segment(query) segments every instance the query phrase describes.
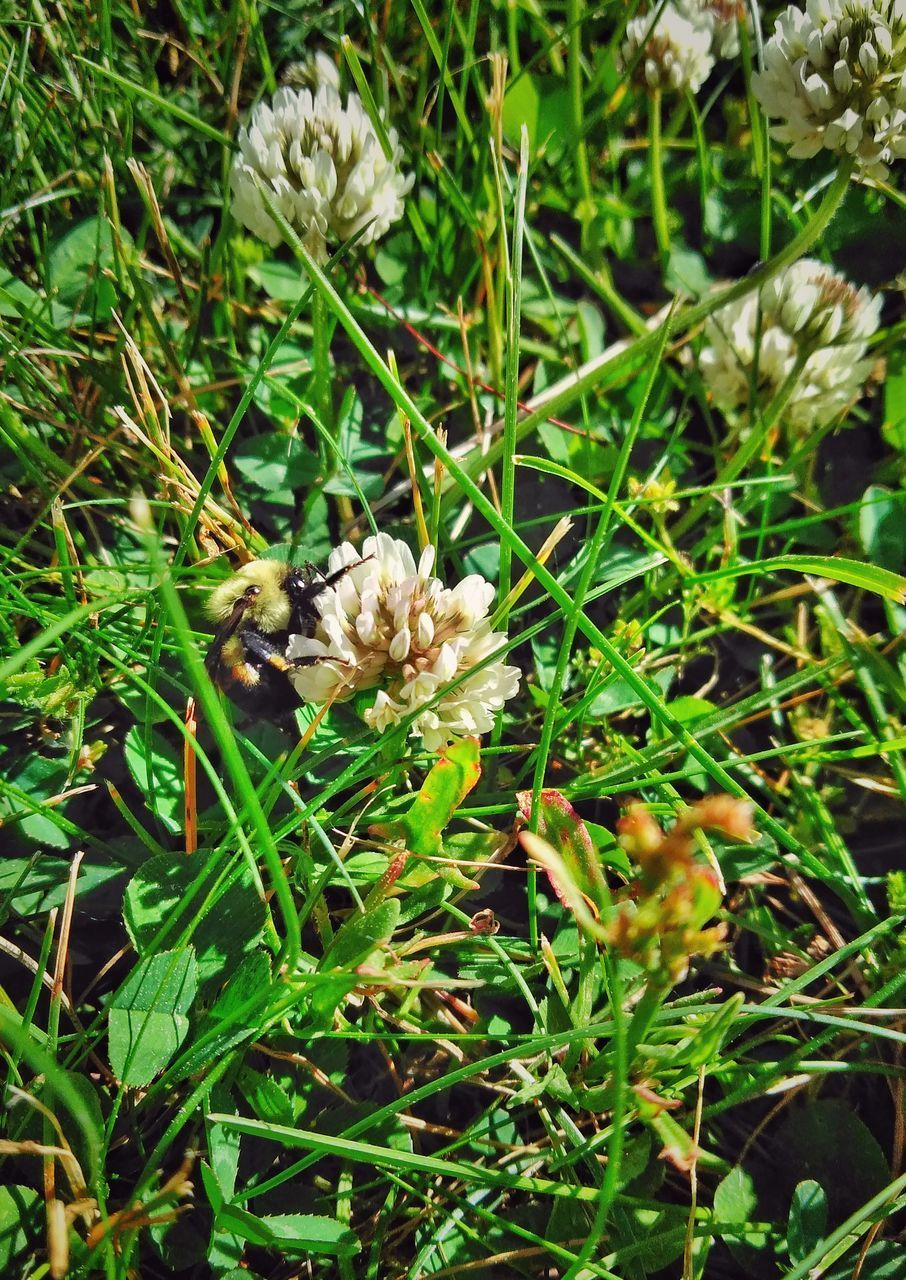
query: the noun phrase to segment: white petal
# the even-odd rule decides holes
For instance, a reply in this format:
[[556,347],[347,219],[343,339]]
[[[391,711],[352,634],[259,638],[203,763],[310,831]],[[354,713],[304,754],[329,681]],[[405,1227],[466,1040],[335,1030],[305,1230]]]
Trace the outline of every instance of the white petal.
[[407,626],[397,631],[392,640],[389,649],[389,655],[392,661],[398,663],[402,663],[408,655],[411,647],[411,633]]
[[419,615],[417,626],[417,645],[422,650],[429,648],[433,641],[435,632],[435,627],[433,619],[429,613],[424,612]]

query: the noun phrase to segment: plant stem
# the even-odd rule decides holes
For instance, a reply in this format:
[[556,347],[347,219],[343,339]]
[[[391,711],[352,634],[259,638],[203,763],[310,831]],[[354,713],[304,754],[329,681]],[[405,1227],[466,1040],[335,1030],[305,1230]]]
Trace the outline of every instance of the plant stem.
[[[847,191],[853,163],[847,160],[842,163],[813,217],[781,250],[721,292],[710,295],[691,306],[678,312],[673,329],[675,338],[679,338],[723,306],[753,292],[784,268],[805,254],[819,238],[837,211]],[[620,344],[617,350],[605,350],[533,398],[531,411],[517,423],[517,440],[521,441],[542,423],[565,412],[585,394],[595,388],[607,374],[616,374],[650,356],[659,342],[659,330],[650,330],[630,345]],[[497,438],[485,453],[475,450],[462,461],[461,470],[471,480],[499,463],[502,451],[502,442]]]
[[[318,416],[330,439],[338,446],[338,425],[335,420],[332,386],[330,347],[331,327],[331,317],[323,296],[316,292],[313,299],[312,319],[313,327],[313,396]],[[354,510],[349,496],[340,494],[335,498],[340,521],[345,524],[354,520]],[[329,475],[333,475],[337,468],[338,456],[337,448],[332,448],[325,458]]]
[[[660,332],[660,347],[656,358],[652,360],[645,386],[625,435],[611,479],[607,496],[597,525],[589,540],[588,551],[579,579],[574,589],[572,608],[565,614],[563,634],[554,673],[548,693],[548,700],[536,755],[532,789],[531,830],[536,831],[541,810],[540,799],[556,727],[562,707],[561,695],[576,633],[588,593],[602,555],[609,544],[612,514],[629,464],[631,453],[644,421],[645,411],[658,374],[670,331],[669,317]],[[531,945],[536,946],[537,942],[530,930]]]
[[330,318],[323,296],[316,291],[313,298],[312,314],[313,334],[313,397],[317,411],[322,422],[333,435],[334,425],[330,371]]
[[[715,485],[729,484],[738,477],[751,460],[755,458],[786,407],[795,390],[808,357],[808,353],[800,355],[779,389],[749,436],[734,453],[715,478]],[[690,528],[710,505],[714,496],[710,494],[700,499],[677,523],[672,530],[671,537],[674,542]]]
[[580,0],[568,0],[567,17],[569,28],[569,61],[568,65],[571,117],[574,136],[576,140],[576,166],[580,192],[580,200],[578,213],[581,229],[581,247],[583,254],[589,251],[589,232],[595,209],[586,144],[584,137],[584,116],[582,90],[581,45],[581,20],[584,7]]
[[625,1138],[627,1101],[630,1063],[626,1021],[623,1007],[624,991],[618,962],[613,955],[604,954],[603,961],[613,1025],[611,1046],[613,1057],[613,1099],[605,1174],[598,1196],[594,1214],[586,1239],[574,1261],[564,1275],[562,1280],[578,1280],[587,1273],[586,1264],[594,1258],[606,1228],[609,1211],[620,1185],[620,1176]]
[[666,266],[670,255],[670,240],[667,222],[667,215],[663,173],[661,134],[661,90],[654,89],[649,100],[649,122],[650,126],[649,157],[653,225],[662,268]]

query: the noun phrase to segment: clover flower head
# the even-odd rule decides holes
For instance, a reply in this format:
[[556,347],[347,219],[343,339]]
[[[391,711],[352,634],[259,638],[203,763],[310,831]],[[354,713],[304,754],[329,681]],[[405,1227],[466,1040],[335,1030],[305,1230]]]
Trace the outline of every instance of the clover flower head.
[[746,18],[746,8],[743,0],[677,0],[677,6],[682,15],[695,25],[708,31],[710,36],[710,53],[715,60],[736,58],[740,51],[739,22]]
[[314,93],[322,85],[330,86],[339,93],[340,89],[340,77],[339,70],[330,55],[322,50],[306,53],[302,59],[288,64],[283,71],[282,78],[283,83],[294,88],[307,88]]
[[628,23],[621,53],[624,66],[628,66],[637,60],[636,74],[646,88],[695,92],[708,77],[715,63],[711,53],[711,30],[706,23],[692,20],[671,3],[667,3],[658,16],[652,29],[652,13],[635,17]]
[[753,389],[759,406],[766,406],[787,380],[798,362],[805,361],[784,412],[784,419],[793,432],[802,434],[831,422],[860,396],[873,364],[866,356],[867,341],[880,325],[881,296],[854,286],[822,262],[805,258],[793,264],[764,284],[758,295],[751,294],[716,311],[705,323],[705,345],[700,356],[700,372],[717,405],[725,412],[742,411],[744,425],[752,405]]
[[837,155],[851,157],[859,173],[879,180],[885,178],[892,163],[906,156],[906,0],[808,0],[804,11],[791,5],[776,21],[773,35],[764,48],[764,70],[752,76],[755,94],[767,114],[783,121],[772,129],[773,137],[789,146],[791,156],[809,159],[825,149]]
[[315,599],[320,616],[313,637],[291,636],[286,655],[318,658],[314,664],[296,669],[290,678],[303,700],[319,704],[334,698],[345,699],[363,691],[376,690],[374,701],[362,714],[367,724],[380,733],[417,712],[409,733],[423,738],[426,749],[438,750],[456,738],[487,733],[493,726],[495,713],[519,690],[520,671],[497,658],[475,670],[506,641],[505,635],[491,631],[487,616],[494,597],[494,588],[479,575],[470,575],[451,589],[431,574],[435,550],[427,546],[417,565],[406,543],[381,533],[365,540],[361,553],[345,542],[329,556],[328,574],[350,565],[348,572]]
[[377,240],[403,215],[404,199],[415,178],[401,172],[402,152],[395,129],[387,129],[390,153],[387,157],[358,95],[350,92],[344,105],[335,83],[337,70],[326,55],[315,55],[305,72],[316,80],[316,88],[278,88],[270,104],[260,103],[239,133],[239,150],[234,158],[230,176],[233,214],[239,222],[274,248],[282,237],[262,193],[266,191],[272,203],[298,234],[317,262],[327,261],[329,245],[338,245],[357,235],[363,245]]

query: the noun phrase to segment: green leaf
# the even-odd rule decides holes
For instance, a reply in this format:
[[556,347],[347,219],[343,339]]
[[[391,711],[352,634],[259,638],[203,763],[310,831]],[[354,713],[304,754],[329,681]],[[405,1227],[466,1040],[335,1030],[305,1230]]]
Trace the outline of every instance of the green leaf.
[[189,1027],[188,1013],[197,991],[197,969],[193,948],[187,947],[179,951],[163,952],[139,962],[111,1003],[108,1016],[109,1058],[114,1073],[125,1086],[143,1087],[165,1068],[187,1035]]
[[403,283],[409,274],[412,249],[412,238],[404,234],[384,238],[375,255],[374,266],[381,280],[385,286],[395,287]]
[[330,968],[351,968],[363,963],[376,948],[391,938],[399,918],[400,904],[399,899],[389,899],[361,915],[353,917],[342,926],[322,961],[320,972]]
[[800,555],[786,555],[727,566],[719,570],[691,577],[686,581],[703,583],[750,575],[760,575],[784,570],[813,575],[848,584],[900,603],[906,603],[906,578],[887,569],[838,556]]
[[261,993],[269,991],[271,984],[271,971],[267,956],[262,952],[253,952],[242,961],[207,1013],[196,1026],[192,1044],[185,1053],[174,1073],[176,1079],[183,1079],[200,1071],[258,1033],[255,1008],[260,1006]]
[[713,1204],[714,1212],[721,1225],[732,1224],[747,1225],[756,1215],[757,1201],[752,1178],[741,1166],[736,1165],[715,1188]]
[[[640,697],[623,679],[610,679],[591,703],[588,709],[588,714],[596,718],[608,716],[617,712],[643,706]],[[669,666],[653,673],[650,678],[650,683],[665,695],[676,677],[677,671],[676,666]]]
[[704,260],[700,254],[686,247],[676,247],[670,252],[668,264],[665,273],[665,284],[671,292],[698,297],[705,293],[713,283],[713,279]]
[[288,1125],[294,1124],[295,1116],[292,1096],[274,1078],[244,1065],[237,1075],[236,1084],[257,1119]]
[[894,492],[881,486],[872,485],[863,494],[859,509],[859,536],[863,549],[872,562],[886,569],[894,571],[906,562],[906,492]]
[[0,1187],[0,1273],[7,1276],[25,1273],[13,1268],[13,1263],[32,1244],[39,1232],[39,1196],[32,1187],[9,1185]]
[[624,1221],[629,1239],[634,1242],[633,1253],[639,1269],[632,1273],[646,1277],[667,1267],[683,1254],[686,1211],[681,1206],[668,1205],[657,1208],[631,1208]]
[[[211,1179],[216,1185],[217,1196],[209,1192],[209,1198],[216,1212],[219,1203],[232,1198],[235,1191],[239,1164],[241,1136],[224,1126],[210,1124],[205,1116],[205,1128],[209,1163],[208,1170]],[[221,1083],[217,1083],[211,1093],[208,1104],[212,1107],[231,1106],[230,1091]]]
[[[754,1266],[756,1275],[759,1252],[768,1246],[769,1237],[766,1232],[751,1230],[751,1224],[758,1219],[758,1201],[751,1176],[737,1164],[715,1188],[713,1205],[717,1231],[736,1260],[741,1270],[748,1275]],[[735,1224],[741,1229],[738,1233],[731,1230]]]
[[50,799],[66,789],[67,771],[65,761],[48,759],[41,755],[29,753],[23,758],[7,765],[8,756],[4,761],[9,771],[5,780],[20,792],[0,796],[0,818],[10,830],[16,830],[28,841],[37,845],[57,849],[66,849],[70,843],[70,837],[61,827],[59,819],[53,816],[59,812],[60,806],[55,805],[45,812],[41,812],[41,802]]
[[787,1236],[790,1259],[794,1264],[800,1262],[815,1248],[826,1232],[828,1213],[827,1197],[820,1184],[812,1180],[806,1180],[797,1184],[791,1201]]
[[258,285],[274,300],[290,304],[295,303],[308,287],[308,279],[296,264],[274,261],[265,261],[249,265],[246,276]]
[[901,350],[894,350],[889,358],[884,385],[884,419],[882,427],[883,436],[890,447],[906,454],[906,357]]
[[293,497],[297,491],[308,488],[319,474],[320,466],[317,455],[307,448],[298,436],[291,437],[271,431],[247,440],[233,452],[233,465],[246,481],[268,494],[272,502],[274,493]]
[[530,149],[544,148],[550,159],[558,155],[569,136],[571,116],[569,92],[562,79],[552,76],[536,76],[524,71],[505,94],[503,112],[504,133],[510,143],[518,149],[522,124],[526,124]]
[[30,318],[48,314],[51,326],[57,329],[66,329],[71,321],[71,310],[53,301],[48,301],[23,281],[17,278],[0,266],[0,316],[7,318]]
[[[70,860],[47,856],[30,858],[20,857],[3,857],[0,861],[0,903],[6,894],[12,892],[11,906],[19,915],[28,916],[46,912],[52,908],[61,906],[66,897],[71,866]],[[80,898],[124,875],[123,868],[90,862],[86,858],[81,864],[76,885],[76,897]]]
[[760,833],[751,845],[732,842],[718,833],[710,833],[709,838],[725,881],[731,883],[765,870],[774,865],[781,859],[776,841],[771,836]]
[[[860,1256],[860,1280],[906,1280],[906,1255],[899,1240],[877,1241],[869,1247],[864,1256]],[[853,1280],[853,1255],[848,1251],[845,1256],[839,1260],[826,1271],[822,1272],[822,1280]]]
[[152,733],[147,751],[142,731],[134,725],[127,733],[124,745],[125,760],[132,776],[148,807],[170,834],[176,834],[181,830],[183,817],[182,810],[183,764],[178,752],[158,733]]
[[836,1099],[819,1099],[792,1112],[776,1137],[779,1149],[784,1151],[783,1173],[791,1194],[796,1182],[812,1179],[821,1185],[828,1199],[830,1216],[835,1220],[847,1216],[888,1184],[890,1173],[886,1158],[876,1138],[847,1102]]
[[557,665],[560,647],[560,637],[554,630],[542,632],[532,637],[531,644],[537,687],[547,693],[552,686]]
[[[218,978],[234,969],[246,953],[252,950],[262,935],[268,911],[244,859],[232,869],[225,883],[215,890],[213,877],[205,872],[204,863],[181,854],[169,853],[149,858],[126,887],[123,910],[124,922],[137,952],[142,955],[149,949],[162,927],[166,926],[164,945],[176,945],[182,941],[182,934],[192,926],[191,939],[197,957],[199,980],[203,982]],[[207,896],[213,890],[216,896],[210,901]]]
[[321,974],[337,974],[333,980],[321,982],[313,988],[311,1003],[312,1012],[321,1017],[331,1016],[345,995],[359,983],[358,967],[366,962],[373,952],[392,937],[400,916],[400,899],[389,897],[362,915],[353,917],[342,926],[325,955],[317,971]]
[[[554,789],[544,789],[539,795],[539,814],[533,815],[531,791],[517,792],[517,803],[524,818],[530,822],[533,816],[538,817],[534,827],[541,839],[556,850],[562,862],[564,870],[580,895],[590,899],[601,914],[608,907],[610,899],[600,859],[588,829],[571,804],[560,792]],[[559,890],[555,876],[551,881],[559,897],[561,885]]]
[[388,453],[386,437],[375,431],[373,425],[366,421],[362,400],[350,386],[346,392],[337,415],[338,430],[336,438],[338,469],[322,487],[325,494],[378,499],[386,489],[383,471],[378,464],[386,460]]
[[715,704],[708,699],[693,695],[685,695],[664,703],[666,708],[682,725],[690,725],[717,712]]
[[719,1005],[715,1013],[706,1017],[689,1016],[690,1035],[679,1043],[668,1061],[673,1067],[681,1065],[696,1067],[717,1060],[721,1049],[736,1020],[737,1014],[746,1000],[741,991]]
[[217,1230],[227,1231],[259,1247],[273,1249],[282,1254],[327,1256],[349,1258],[359,1252],[360,1245],[357,1237],[348,1227],[334,1219],[314,1215],[286,1214],[259,1217],[235,1205],[225,1205],[217,1216],[215,1223]]
[[[108,220],[100,216],[94,216],[79,223],[59,239],[50,254],[48,262],[49,285],[59,302],[68,306],[77,306],[81,314],[93,315],[100,319],[107,319],[111,315],[118,298],[117,286],[108,273],[112,273],[116,264],[112,229]],[[121,226],[120,235],[124,243],[131,246],[131,238],[125,228]]]
[[412,805],[403,817],[375,825],[371,830],[386,840],[404,840],[406,850],[412,853],[431,856],[441,851],[441,835],[466,797],[476,787],[481,771],[478,739],[465,737],[448,747],[430,771]]

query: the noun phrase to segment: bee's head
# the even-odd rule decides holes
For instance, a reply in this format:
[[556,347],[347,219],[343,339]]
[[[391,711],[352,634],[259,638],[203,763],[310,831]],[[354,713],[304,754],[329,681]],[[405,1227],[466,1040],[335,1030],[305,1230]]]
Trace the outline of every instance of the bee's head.
[[208,602],[207,611],[215,621],[223,621],[228,618],[236,605],[243,597],[248,601],[244,617],[266,633],[282,631],[289,626],[294,606],[288,582],[299,573],[281,560],[257,560],[244,565],[229,579],[214,589]]
[[293,608],[304,608],[318,592],[319,585],[316,581],[313,586],[311,572],[305,568],[290,566],[285,581],[285,589]]
[[305,633],[317,620],[319,614],[314,600],[332,583],[332,579],[319,576],[317,571],[311,564],[301,568],[291,567],[286,580],[286,591],[292,607],[291,620],[289,624],[290,631]]

